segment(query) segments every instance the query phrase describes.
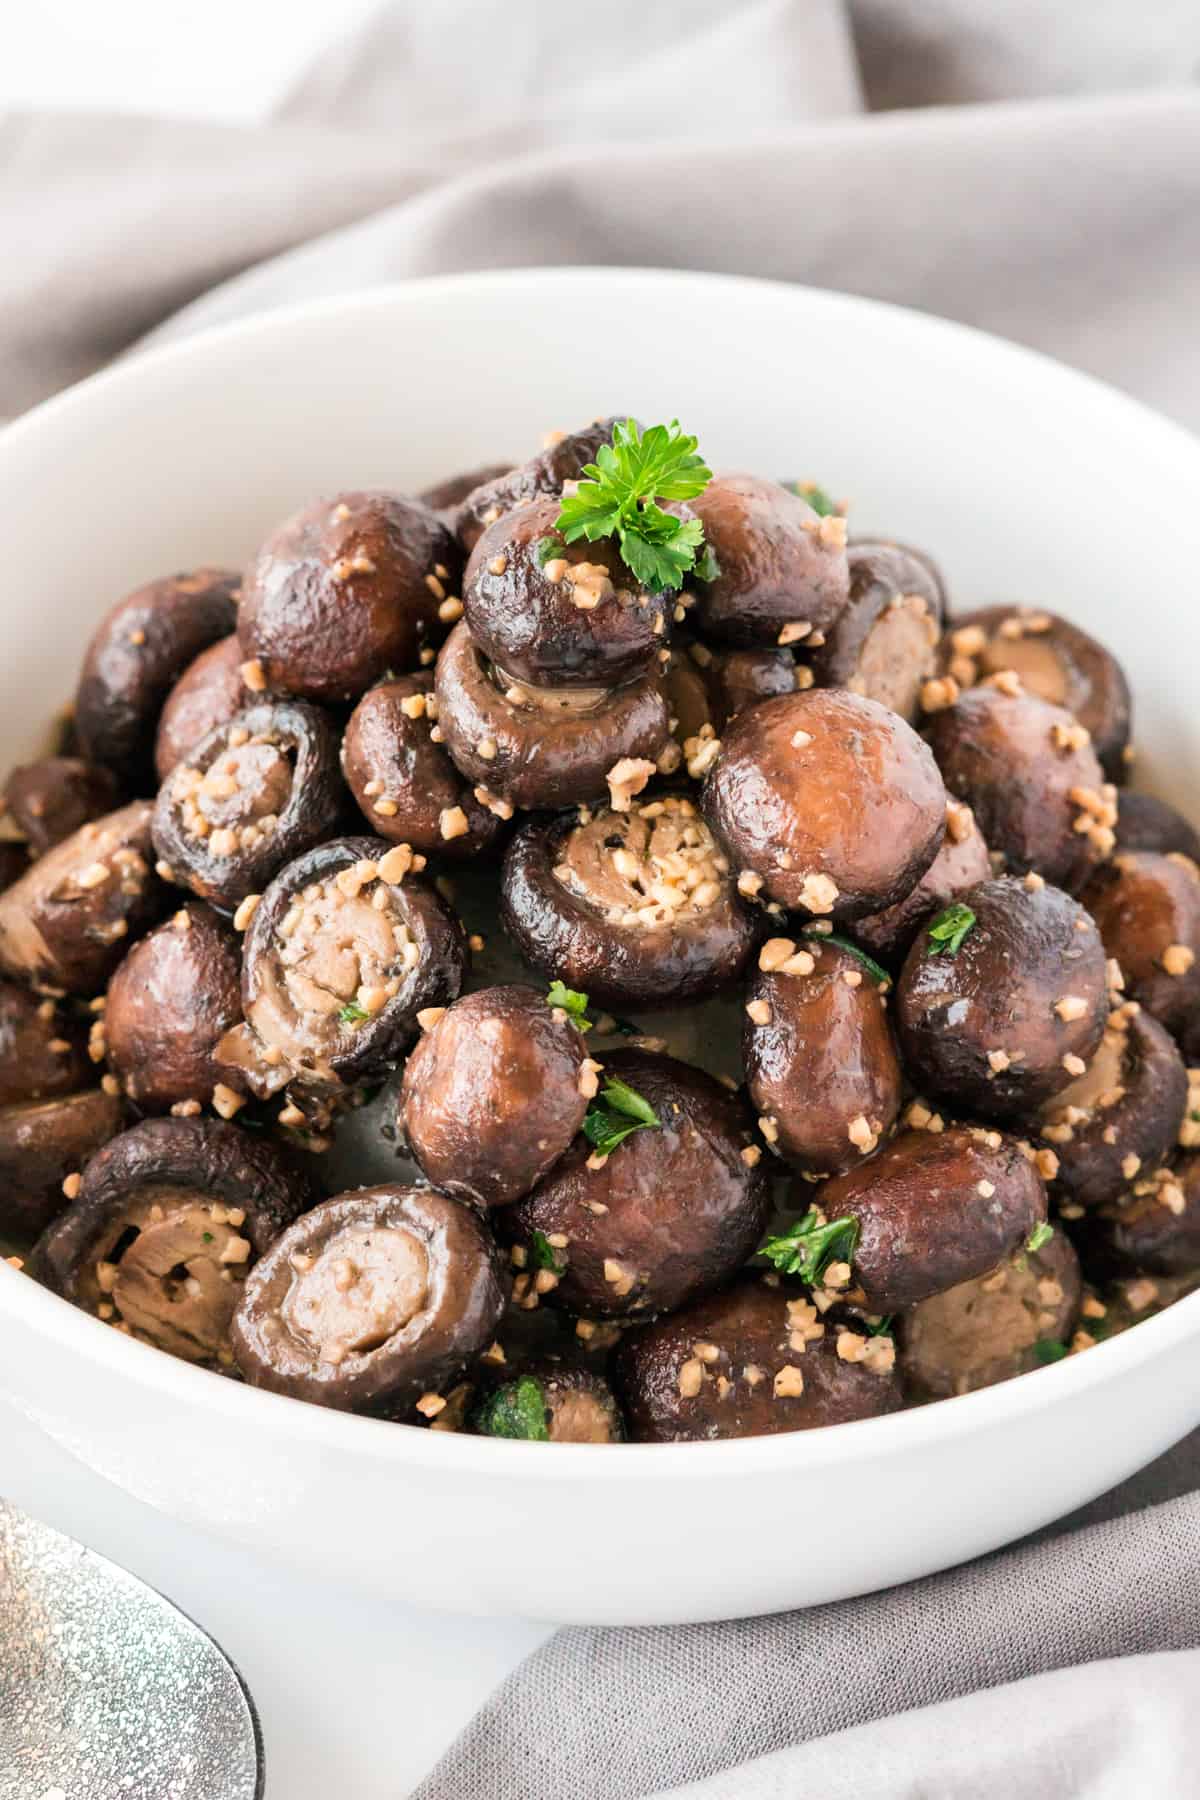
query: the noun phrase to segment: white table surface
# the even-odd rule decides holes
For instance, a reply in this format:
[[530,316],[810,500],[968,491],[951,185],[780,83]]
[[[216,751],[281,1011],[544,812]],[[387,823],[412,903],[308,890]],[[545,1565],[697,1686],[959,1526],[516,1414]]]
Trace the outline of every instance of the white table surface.
[[[552,1630],[529,1621],[464,1619],[393,1607],[369,1595],[346,1592],[321,1579],[319,1548],[303,1581],[175,1524],[89,1473],[6,1405],[0,1406],[0,1492],[31,1513],[136,1573],[209,1631],[239,1666],[261,1714],[266,1750],[268,1800],[402,1800],[509,1669]],[[2,1645],[0,1654],[13,1655],[19,1647]]]

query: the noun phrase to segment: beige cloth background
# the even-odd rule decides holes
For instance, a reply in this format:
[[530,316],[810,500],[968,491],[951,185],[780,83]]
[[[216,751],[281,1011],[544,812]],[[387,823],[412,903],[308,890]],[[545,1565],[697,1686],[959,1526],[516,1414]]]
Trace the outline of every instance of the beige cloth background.
[[[501,9],[479,0],[392,4],[320,59],[261,130],[140,119],[21,115],[0,120],[0,416],[18,411],[153,334],[169,337],[284,301],[444,270],[581,262],[692,267],[774,276],[894,299],[999,331],[1105,376],[1194,426],[1200,423],[1200,10],[1194,0],[665,0],[565,8],[546,0]],[[562,1632],[509,1680],[419,1792],[422,1800],[621,1800],[655,1792],[706,1800],[881,1796],[931,1800],[1124,1800],[1199,1794],[1200,1440],[1195,1438],[1057,1534],[924,1583],[809,1614],[674,1631]],[[1117,470],[1113,482],[1124,504],[1138,471]]]

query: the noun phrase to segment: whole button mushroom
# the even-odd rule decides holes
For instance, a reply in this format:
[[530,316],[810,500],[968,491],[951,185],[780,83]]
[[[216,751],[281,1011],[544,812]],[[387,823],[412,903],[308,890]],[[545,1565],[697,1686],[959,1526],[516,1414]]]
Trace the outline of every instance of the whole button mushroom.
[[514,985],[484,989],[455,1002],[422,1038],[407,1060],[400,1097],[400,1121],[413,1154],[432,1185],[487,1206],[503,1205],[528,1192],[566,1150],[582,1124],[589,1098],[596,1092],[595,1068],[586,1054],[582,1032],[562,1005],[552,1005],[544,993]]
[[1103,944],[1089,915],[1067,895],[1032,874],[1022,880],[1004,876],[978,886],[919,930],[897,984],[897,1022],[905,1065],[918,1085],[983,1117],[1028,1120],[1084,1070],[1101,1041],[1108,1012],[1108,972]]
[[1034,870],[1069,892],[1078,892],[1115,844],[1116,794],[1107,784],[1085,729],[1066,711],[1023,691],[1014,675],[1000,674],[993,681],[944,704],[956,690],[946,682],[926,684],[925,704],[938,706],[928,724],[927,735],[949,794],[971,806],[989,849],[1003,858],[1005,869],[1018,874]]
[[756,914],[737,895],[728,862],[690,798],[669,794],[648,802],[635,800],[621,813],[608,808],[523,825],[506,854],[501,883],[502,917],[523,956],[550,979],[559,978],[606,1006],[635,1008],[688,1002],[709,996],[741,974],[760,932]]
[[781,485],[746,473],[719,475],[691,504],[703,523],[705,539],[716,565],[710,579],[696,581],[695,623],[703,636],[735,645],[800,645],[814,633],[827,632],[847,602],[849,587],[845,520],[835,515],[821,516],[807,501]]
[[1150,1172],[1175,1146],[1188,1102],[1188,1073],[1172,1039],[1158,1022],[1135,1002],[1116,1007],[1109,1017],[1101,1043],[1081,1074],[1046,1105],[1039,1135],[1052,1147],[1058,1163],[1056,1190],[1080,1207],[1099,1207],[1117,1199],[1140,1171]]
[[0,895],[0,971],[77,994],[95,994],[126,950],[130,941],[163,912],[170,891],[155,877],[150,836],[151,804],[140,800],[81,828],[34,863],[26,874]]
[[900,1368],[913,1397],[935,1399],[975,1391],[1039,1368],[1070,1340],[1079,1315],[1082,1282],[1078,1258],[1067,1236],[1057,1230],[1038,1250],[1019,1254],[988,1273],[923,1300],[900,1317],[899,1332],[901,1343]]
[[[942,1131],[912,1130],[895,1137],[874,1159],[830,1180],[819,1192],[820,1212],[831,1222],[847,1222],[856,1240],[849,1259],[855,1288],[869,1312],[889,1315],[996,1268],[1024,1246],[1046,1220],[1047,1190],[1026,1148],[997,1131],[953,1125]],[[812,1191],[798,1183],[793,1203],[807,1208]],[[1033,1239],[1045,1241],[1045,1228]]]
[[992,868],[988,849],[969,806],[950,800],[946,810],[946,834],[934,860],[909,894],[890,908],[854,921],[854,939],[890,967],[902,961],[920,925],[931,915],[943,911],[947,905],[991,876]]
[[211,567],[154,581],[121,599],[102,620],[86,650],[72,716],[79,746],[86,759],[108,766],[129,790],[149,783],[159,710],[175,682],[201,651],[236,628],[240,579],[239,574]]
[[238,713],[262,701],[264,696],[247,688],[243,673],[244,656],[236,634],[231,634],[206,649],[189,665],[169,693],[160,713],[155,745],[155,767],[159,786],[191,749],[217,727],[230,724]]
[[85,1048],[86,1031],[71,1010],[48,997],[41,997],[20,983],[0,979],[0,1106],[69,1094],[86,1083],[90,1067]]
[[[101,1030],[108,1063],[128,1098],[144,1113],[160,1113],[179,1106],[198,1108],[213,1101],[214,1090],[227,1079],[212,1058],[217,1042],[241,1019],[240,950],[234,931],[206,906],[191,901],[136,944],[111,977]],[[226,1092],[226,1103],[236,1103],[237,1096]]]
[[634,1317],[674,1308],[733,1274],[757,1245],[769,1210],[769,1187],[742,1103],[710,1075],[666,1056],[626,1050],[604,1058],[600,1093],[585,1120],[585,1137],[574,1144],[530,1195],[497,1215],[497,1227],[517,1251],[519,1300],[545,1292],[570,1311],[596,1317]]
[[477,489],[511,474],[513,466],[510,462],[497,461],[450,476],[421,491],[416,497],[422,504],[441,516],[452,533],[457,531],[458,516],[463,502]]
[[737,716],[724,733],[719,754],[706,778],[702,804],[706,816],[732,857],[742,893],[759,894],[784,906],[840,922],[873,913],[904,899],[932,863],[945,833],[946,794],[931,753],[908,724],[878,702],[831,688],[793,694],[761,702]]
[[122,1107],[119,1096],[99,1087],[49,1099],[33,1100],[0,1108],[0,1230],[23,1244],[32,1242],[67,1205],[67,1197],[79,1183],[81,1171],[91,1157],[121,1129]]
[[28,842],[32,854],[36,857],[73,834],[79,827],[115,809],[119,799],[118,783],[111,770],[78,757],[54,756],[14,768],[3,791],[9,814]]
[[365,837],[330,840],[285,867],[265,891],[253,912],[244,939],[242,978],[244,1026],[236,1027],[217,1046],[216,1062],[263,1096],[291,1082],[332,1093],[385,1071],[411,1042],[422,1023],[434,1023],[439,1009],[458,998],[469,957],[462,927],[436,890],[410,875],[417,861],[409,847]]
[[1028,693],[1068,711],[1089,734],[1107,780],[1119,783],[1127,772],[1126,750],[1130,734],[1131,704],[1128,683],[1116,659],[1092,637],[1059,615],[1036,608],[993,606],[958,617],[944,644],[948,671],[961,689],[1003,671],[1014,671]]
[[1123,792],[1120,796],[1115,845],[1119,851],[1150,851],[1164,854],[1181,853],[1200,865],[1200,834],[1172,805],[1154,795],[1137,792]]
[[272,1145],[219,1120],[176,1118],[147,1120],[116,1137],[86,1165],[76,1198],[35,1247],[30,1271],[79,1307],[186,1361],[231,1368],[229,1328],[247,1270],[312,1198],[306,1183]]
[[670,744],[667,707],[657,677],[646,675],[618,687],[548,688],[510,682],[483,658],[463,622],[452,631],[439,656],[436,673],[437,724],[453,760],[485,805],[497,798],[519,808],[556,808],[602,798],[615,771],[620,779],[628,769],[643,788]]
[[1193,1276],[1200,1263],[1200,1155],[1182,1155],[1174,1165],[1150,1171],[1133,1182],[1118,1198],[1093,1211],[1072,1228],[1086,1269],[1100,1278],[1122,1275]]
[[170,878],[230,913],[251,893],[261,891],[279,868],[335,830],[345,798],[339,769],[337,736],[331,719],[320,708],[300,702],[277,701],[250,708],[216,728],[190,750],[164,782],[155,805],[152,827],[156,853],[170,871]]
[[420,649],[441,636],[439,624],[459,615],[461,607],[454,590],[461,562],[453,538],[436,514],[418,502],[385,492],[357,491],[313,503],[281,524],[264,543],[247,574],[237,626],[248,686],[276,688],[317,701],[352,701],[389,670],[415,667]]
[[332,1407],[358,1412],[394,1412],[437,1392],[491,1340],[505,1306],[507,1284],[502,1259],[478,1216],[467,1206],[432,1189],[387,1185],[338,1196],[314,1208],[285,1232],[249,1276],[233,1323],[232,1342],[239,1368],[253,1385]]
[[1116,960],[1122,972],[1126,991],[1176,1036],[1186,1031],[1200,1008],[1200,868],[1185,854],[1125,851],[1120,853],[1086,888],[1082,899],[1097,923],[1108,955]]
[[545,498],[503,516],[484,531],[470,557],[462,584],[465,619],[475,644],[505,678],[542,687],[612,686],[656,670],[667,637],[670,599],[639,586],[612,541],[568,543],[555,524],[562,506],[559,498]]
[[777,1148],[795,1167],[815,1178],[839,1172],[871,1154],[890,1132],[901,1108],[902,1072],[884,1001],[890,981],[882,969],[848,942],[809,935],[798,944],[792,938],[770,938],[760,950],[757,973],[749,985],[743,1029],[743,1061],[750,1100]]
[[676,639],[670,662],[665,666],[661,684],[672,716],[671,734],[680,746],[703,735],[706,740],[719,734],[729,719],[758,700],[795,692],[800,685],[811,685],[807,670],[799,671],[791,650],[711,648],[698,640],[687,642]]
[[872,1337],[832,1318],[820,1319],[808,1296],[752,1277],[625,1335],[614,1359],[614,1382],[634,1440],[646,1442],[712,1441],[810,1429],[896,1412],[904,1404],[890,1336]]
[[843,687],[882,703],[912,724],[919,715],[921,690],[936,668],[941,622],[941,592],[926,563],[895,545],[859,541],[848,548],[849,601],[826,631],[810,634],[799,646],[818,687]]
[[359,806],[375,832],[391,841],[408,843],[417,851],[461,860],[474,858],[496,843],[514,809],[464,779],[440,742],[436,724],[437,702],[431,693],[431,676],[395,678],[372,687],[357,704],[343,736],[342,767]]
[[559,497],[567,481],[578,481],[603,445],[610,443],[617,424],[628,415],[612,415],[595,420],[575,433],[549,432],[544,449],[532,459],[480,483],[459,501],[456,518],[458,537],[467,552],[472,551],[482,533],[504,515],[548,496]]

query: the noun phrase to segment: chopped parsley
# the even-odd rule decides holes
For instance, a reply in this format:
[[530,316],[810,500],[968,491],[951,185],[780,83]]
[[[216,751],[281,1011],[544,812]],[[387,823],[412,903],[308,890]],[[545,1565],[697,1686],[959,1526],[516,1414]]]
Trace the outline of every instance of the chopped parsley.
[[345,1005],[338,1011],[337,1018],[340,1023],[354,1025],[362,1022],[370,1016],[366,1010],[353,1001]]
[[544,568],[547,563],[561,556],[564,546],[555,538],[551,536],[543,536],[537,540],[533,547],[538,566]]
[[822,517],[835,515],[838,510],[836,503],[820,485],[812,481],[805,482],[798,481],[793,484],[794,491],[803,499]]
[[654,592],[679,588],[685,575],[693,570],[704,541],[703,526],[699,518],[683,519],[656,504],[658,500],[679,501],[698,497],[711,479],[711,471],[697,452],[697,439],[681,432],[677,421],[651,426],[644,433],[633,419],[617,422],[610,444],[600,446],[595,462],[585,466],[577,491],[564,497],[555,525],[567,543],[616,537],[622,559],[641,585]]
[[698,555],[693,571],[696,578],[706,583],[711,583],[719,578],[722,572],[717,556],[709,543],[705,542]]
[[1038,1362],[1044,1365],[1052,1363],[1062,1359],[1069,1354],[1069,1345],[1059,1340],[1043,1339],[1037,1341],[1033,1346],[1033,1353]]
[[625,1083],[615,1078],[605,1082],[599,1095],[591,1101],[583,1122],[584,1136],[600,1156],[607,1156],[637,1130],[660,1127],[662,1121],[644,1098]]
[[801,933],[802,937],[821,942],[832,943],[856,957],[879,986],[891,986],[891,977],[883,967],[851,940],[838,934],[827,931],[821,931],[814,926],[804,926]]
[[582,1032],[586,1032],[592,1028],[593,1022],[586,1017],[588,1005],[588,994],[567,988],[560,980],[554,980],[545,997],[547,1006],[565,1011],[571,1022]]
[[549,1439],[544,1392],[539,1382],[530,1376],[523,1376],[501,1386],[486,1398],[476,1410],[472,1422],[476,1432],[500,1438],[545,1441]]
[[207,1244],[214,1242],[214,1236],[211,1232],[205,1231],[202,1234],[202,1241]]
[[536,1229],[531,1233],[530,1255],[535,1268],[550,1270],[557,1274],[561,1274],[565,1266],[557,1261],[555,1250],[544,1233]]
[[884,1315],[873,1323],[867,1322],[867,1334],[872,1337],[883,1336],[893,1336],[892,1327],[895,1315]]
[[956,956],[967,936],[977,923],[975,913],[964,904],[956,903],[944,909],[932,922],[928,928],[928,937],[931,953]]
[[1034,1253],[1043,1248],[1055,1235],[1055,1230],[1053,1226],[1043,1220],[1037,1224],[1026,1240],[1024,1247],[1027,1252]]
[[819,1285],[829,1265],[837,1260],[852,1264],[860,1233],[860,1224],[856,1218],[845,1216],[825,1224],[819,1223],[819,1215],[815,1209],[811,1209],[779,1235],[766,1237],[757,1253],[767,1258],[782,1273],[795,1275],[808,1285]]

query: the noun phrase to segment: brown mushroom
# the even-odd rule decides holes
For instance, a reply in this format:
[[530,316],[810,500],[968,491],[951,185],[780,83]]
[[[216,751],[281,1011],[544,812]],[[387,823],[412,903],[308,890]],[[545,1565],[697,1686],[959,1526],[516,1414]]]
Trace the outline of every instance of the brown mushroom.
[[243,671],[244,653],[235,633],[208,647],[189,665],[169,693],[160,713],[155,748],[155,766],[159,786],[190,750],[216,728],[231,723],[236,715],[264,698],[247,687]]
[[908,895],[891,907],[855,921],[853,929],[855,940],[890,967],[903,960],[921,923],[991,875],[989,851],[969,806],[951,800],[946,807],[946,834],[932,863]]
[[1200,836],[1187,819],[1168,803],[1154,795],[1138,792],[1121,792],[1116,829],[1116,849],[1127,851],[1150,851],[1165,854],[1177,851],[1200,865]]
[[1173,1035],[1186,1032],[1200,1008],[1200,868],[1183,854],[1125,851],[1116,856],[1085,889],[1082,898],[1100,930],[1106,953],[1120,965],[1127,994],[1144,1005]]
[[99,1087],[78,1092],[0,1107],[0,1231],[23,1244],[31,1243],[66,1206],[89,1159],[121,1129],[122,1108],[119,1096]]
[[1192,1276],[1200,1269],[1200,1154],[1181,1155],[1175,1163],[1149,1172],[1135,1180],[1117,1199],[1091,1211],[1073,1229],[1084,1267],[1090,1274],[1106,1279],[1119,1275]]
[[109,1065],[129,1099],[144,1113],[164,1112],[176,1106],[198,1107],[212,1102],[219,1084],[226,1088],[217,1098],[235,1108],[239,1098],[227,1087],[227,1072],[218,1068],[212,1057],[217,1042],[241,1017],[239,946],[234,932],[208,907],[193,901],[139,941],[118,967],[109,984],[102,1033]]
[[876,700],[913,724],[919,715],[921,689],[936,667],[941,621],[941,594],[927,564],[897,546],[871,541],[852,544],[848,550],[849,599],[835,620],[822,632],[810,634],[799,646],[818,687],[841,687]]
[[32,854],[38,856],[73,834],[81,826],[115,809],[119,799],[117,779],[110,769],[77,757],[52,756],[12,769],[4,790],[4,799],[13,822],[27,840]]
[[849,587],[845,520],[836,516],[823,517],[800,496],[779,484],[747,474],[726,474],[714,479],[691,505],[703,523],[706,545],[716,565],[712,579],[696,581],[695,621],[704,636],[736,645],[800,645],[815,632],[827,632],[847,602]]
[[625,1435],[621,1413],[608,1381],[595,1370],[550,1362],[533,1365],[501,1381],[488,1383],[467,1416],[467,1430],[475,1435],[556,1443],[620,1443]]
[[0,1108],[21,1101],[49,1098],[71,1093],[84,1084],[90,1067],[85,1049],[86,1029],[71,1009],[52,998],[40,996],[21,983],[0,979]]
[[560,496],[566,481],[578,480],[604,444],[611,442],[614,427],[625,414],[599,418],[574,433],[551,433],[543,450],[531,460],[482,482],[459,502],[456,528],[461,544],[470,553],[484,530],[505,514],[524,507],[545,496]]

